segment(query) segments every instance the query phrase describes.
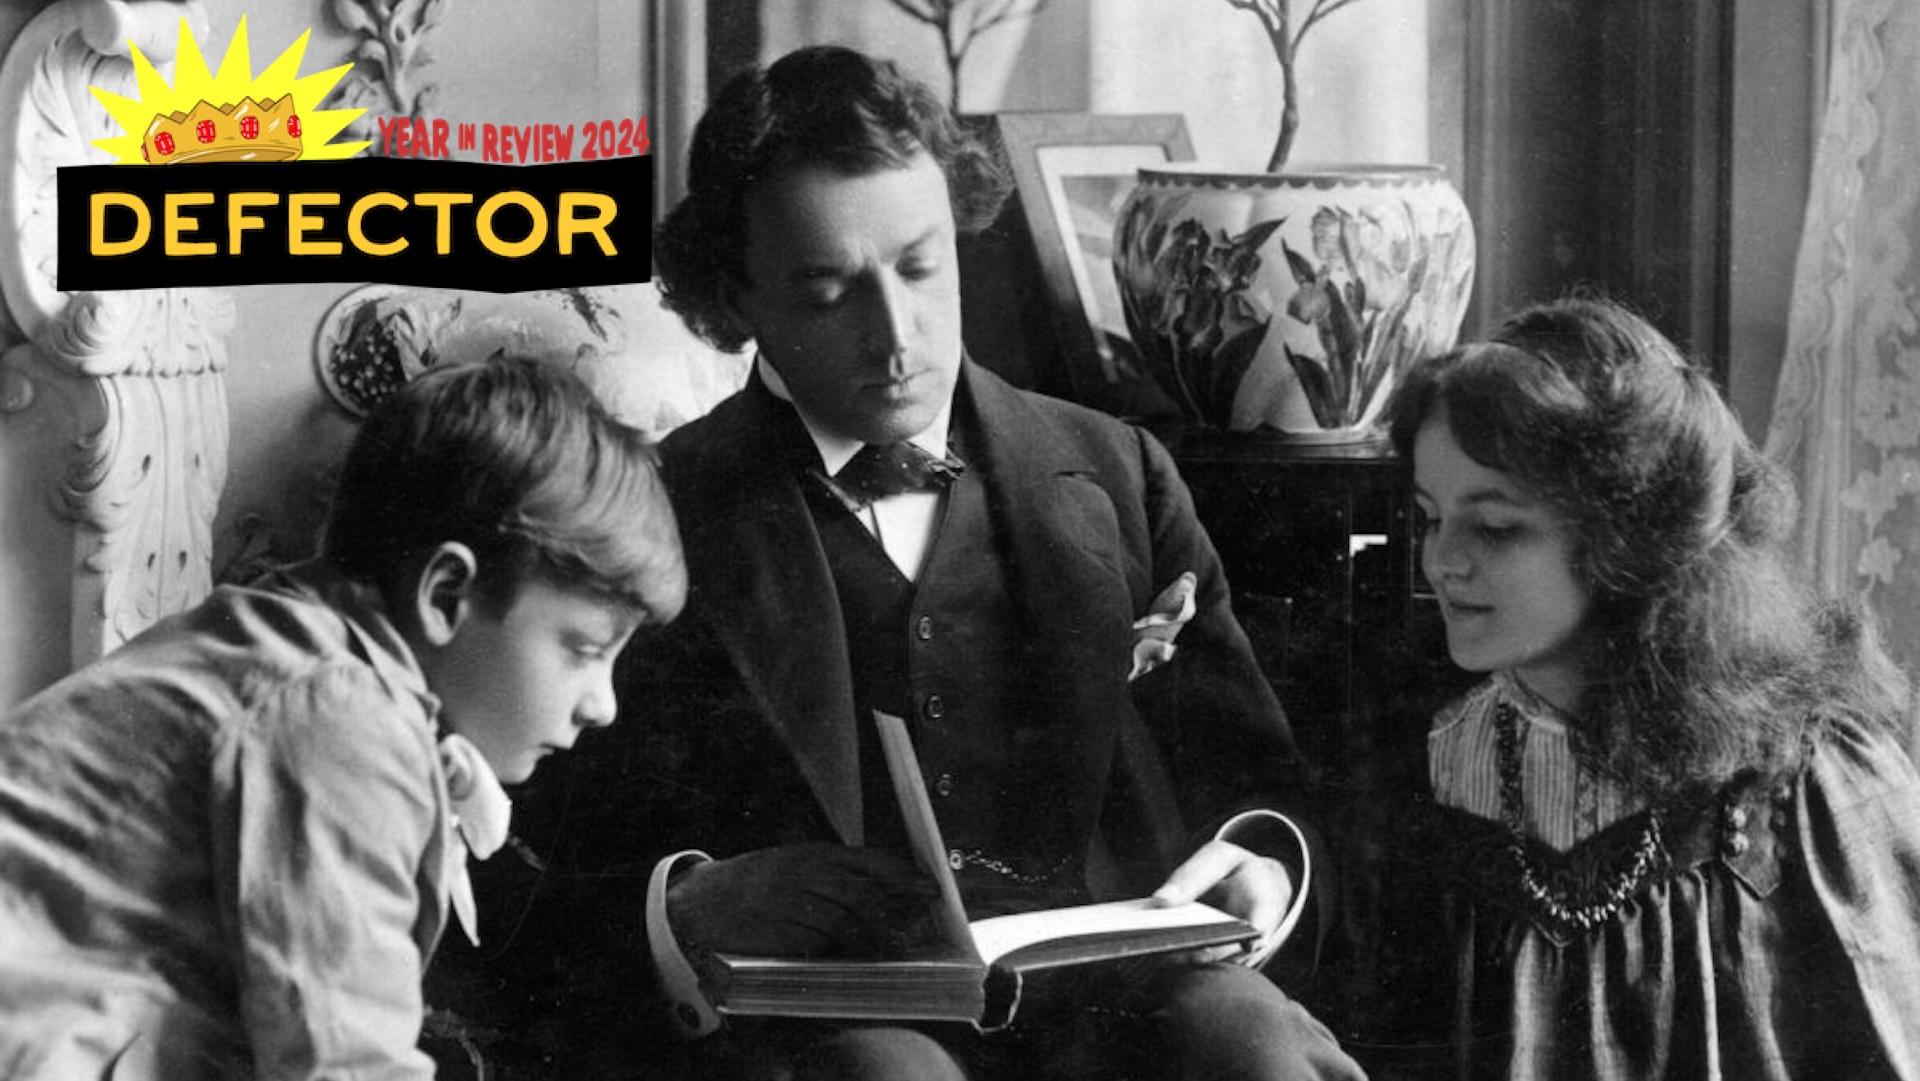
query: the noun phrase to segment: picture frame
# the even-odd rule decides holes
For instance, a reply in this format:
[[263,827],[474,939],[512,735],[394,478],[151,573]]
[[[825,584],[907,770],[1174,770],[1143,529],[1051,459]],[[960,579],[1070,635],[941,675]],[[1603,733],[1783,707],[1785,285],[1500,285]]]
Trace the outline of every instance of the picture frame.
[[995,115],[996,132],[1011,174],[1020,218],[1030,239],[1064,376],[1058,381],[1071,399],[1136,419],[1152,419],[1171,405],[1141,367],[1124,319],[1111,264],[1113,229],[1118,210],[1136,181],[1138,167],[1193,160],[1194,154],[1184,118],[1177,114],[1103,114],[1056,112],[1010,112]]

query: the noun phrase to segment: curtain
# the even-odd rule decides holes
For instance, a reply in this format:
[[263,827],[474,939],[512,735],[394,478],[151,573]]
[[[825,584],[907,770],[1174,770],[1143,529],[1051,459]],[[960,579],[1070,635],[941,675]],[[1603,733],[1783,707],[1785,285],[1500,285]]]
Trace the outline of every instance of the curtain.
[[1860,598],[1878,613],[1892,654],[1910,674],[1920,670],[1920,247],[1920,4],[1910,0],[1831,0],[1827,90],[1814,155],[1814,171],[1796,268],[1787,342],[1766,451],[1794,474],[1802,500],[1798,554],[1819,585],[1832,595]]

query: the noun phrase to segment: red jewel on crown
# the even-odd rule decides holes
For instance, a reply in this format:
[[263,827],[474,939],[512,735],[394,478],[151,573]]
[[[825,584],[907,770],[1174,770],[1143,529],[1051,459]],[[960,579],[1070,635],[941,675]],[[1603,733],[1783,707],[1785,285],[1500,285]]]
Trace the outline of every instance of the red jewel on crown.
[[196,137],[202,143],[212,143],[215,139],[215,126],[212,120],[201,120],[196,126]]
[[239,124],[240,132],[243,138],[251,140],[257,138],[259,133],[259,121],[257,117],[247,116],[242,118]]
[[289,116],[287,124],[287,134],[292,137],[297,138],[302,135],[300,124],[297,116]]
[[163,155],[171,155],[175,149],[174,139],[170,133],[162,132],[155,136],[154,143],[156,149]]

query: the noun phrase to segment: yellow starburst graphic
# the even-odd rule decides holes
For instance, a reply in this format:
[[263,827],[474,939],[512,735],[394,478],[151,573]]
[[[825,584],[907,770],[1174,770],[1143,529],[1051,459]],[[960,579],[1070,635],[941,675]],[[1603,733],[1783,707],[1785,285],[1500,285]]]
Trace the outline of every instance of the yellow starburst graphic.
[[345,64],[303,77],[297,74],[311,31],[304,32],[256,78],[251,75],[246,19],[242,16],[217,74],[210,72],[186,19],[181,21],[172,87],[137,47],[129,43],[139,96],[137,100],[95,87],[89,88],[127,135],[98,140],[93,144],[124,164],[230,160],[344,159],[369,147],[368,141],[334,143],[330,141],[366,110],[324,110],[315,108],[353,65]]

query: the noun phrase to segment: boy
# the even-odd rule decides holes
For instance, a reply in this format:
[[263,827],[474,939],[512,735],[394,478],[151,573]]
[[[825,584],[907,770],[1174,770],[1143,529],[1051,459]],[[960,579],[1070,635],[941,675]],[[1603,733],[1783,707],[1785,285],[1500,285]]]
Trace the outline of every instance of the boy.
[[349,450],[321,559],[212,596],[31,699],[0,725],[0,1076],[11,1078],[431,1077],[432,1062],[416,1048],[422,1021],[421,972],[453,906],[471,926],[465,855],[487,856],[505,840],[505,801],[498,784],[525,781],[541,757],[614,718],[611,666],[635,627],[669,622],[684,603],[686,575],[678,536],[650,448],[607,414],[575,376],[527,361],[496,360],[435,370],[402,389],[367,421]]

